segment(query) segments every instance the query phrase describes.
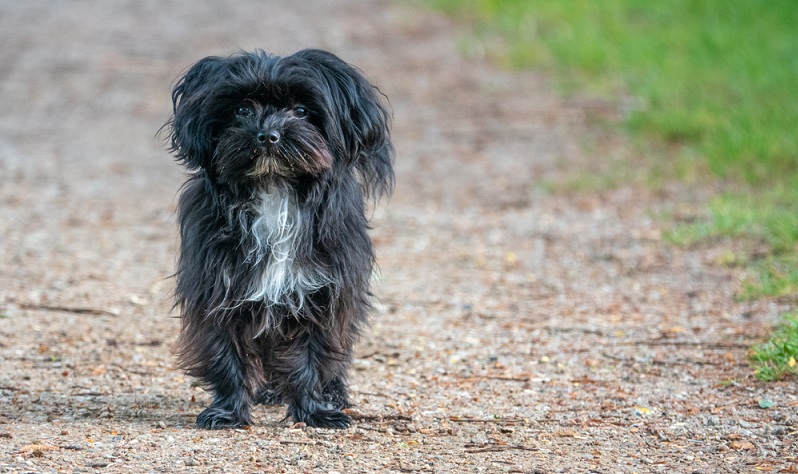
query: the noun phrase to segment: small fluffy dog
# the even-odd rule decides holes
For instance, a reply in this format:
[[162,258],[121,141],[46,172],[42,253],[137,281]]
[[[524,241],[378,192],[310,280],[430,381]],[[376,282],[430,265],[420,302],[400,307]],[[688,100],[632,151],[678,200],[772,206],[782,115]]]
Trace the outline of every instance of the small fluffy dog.
[[346,377],[354,343],[370,309],[370,279],[375,259],[365,214],[367,202],[393,190],[393,149],[389,131],[389,115],[378,92],[359,71],[327,51],[308,49],[282,58],[259,50],[226,57],[207,57],[194,64],[177,82],[172,93],[174,115],[165,126],[170,133],[172,153],[191,172],[179,198],[178,211],[181,245],[177,263],[175,306],[181,310],[182,330],[178,345],[179,362],[189,375],[199,378],[213,394],[213,402],[196,418],[199,428],[220,429],[251,424],[251,405],[287,403],[287,417],[314,427],[346,428],[352,421],[342,410],[349,406]]

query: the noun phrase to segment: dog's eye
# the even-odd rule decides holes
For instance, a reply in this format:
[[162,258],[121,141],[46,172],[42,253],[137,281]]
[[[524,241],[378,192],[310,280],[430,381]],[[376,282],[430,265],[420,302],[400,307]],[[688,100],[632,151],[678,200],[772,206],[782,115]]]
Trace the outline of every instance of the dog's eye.
[[252,116],[254,114],[254,110],[251,107],[243,105],[236,110],[236,116],[241,117],[243,118]]
[[308,113],[306,109],[302,106],[298,106],[294,108],[294,112],[295,116],[299,118],[303,118],[307,117]]

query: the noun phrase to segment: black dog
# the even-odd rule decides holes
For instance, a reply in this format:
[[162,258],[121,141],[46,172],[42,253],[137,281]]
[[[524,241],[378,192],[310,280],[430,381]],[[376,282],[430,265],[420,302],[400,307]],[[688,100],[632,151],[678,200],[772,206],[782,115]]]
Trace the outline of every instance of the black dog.
[[180,195],[178,211],[181,245],[176,274],[176,306],[181,309],[182,329],[178,349],[180,363],[190,376],[198,377],[213,394],[213,402],[196,418],[199,427],[214,429],[250,425],[252,403],[288,403],[287,416],[313,427],[345,428],[352,422],[342,410],[349,406],[346,377],[354,343],[370,309],[370,279],[375,259],[365,214],[366,200],[391,192],[393,185],[393,150],[389,133],[389,115],[377,91],[357,70],[329,52],[308,49],[283,58],[258,51],[227,57],[208,57],[197,62],[179,79],[172,93],[174,116],[166,125],[171,132],[171,147],[178,161],[192,171]]

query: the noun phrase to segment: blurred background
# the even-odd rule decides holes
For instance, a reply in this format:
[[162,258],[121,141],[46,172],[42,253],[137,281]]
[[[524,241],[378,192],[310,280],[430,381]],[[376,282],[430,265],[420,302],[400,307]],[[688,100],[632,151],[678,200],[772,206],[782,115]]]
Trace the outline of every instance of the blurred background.
[[[114,464],[147,472],[166,472],[203,464],[222,472],[253,472],[287,464],[303,471],[462,471],[469,467],[546,473],[553,466],[572,471],[648,472],[653,464],[677,472],[715,472],[721,464],[737,470],[795,468],[795,360],[798,356],[798,139],[798,1],[491,0],[107,1],[0,0],[0,365],[0,437],[11,447],[0,449],[0,469],[43,471]],[[159,131],[171,114],[171,88],[179,74],[202,57],[258,48],[283,56],[309,46],[327,49],[360,68],[387,97],[393,113],[397,192],[372,210],[379,269],[374,276],[374,321],[358,347],[351,377],[359,427],[340,433],[284,428],[281,408],[258,408],[256,427],[219,438],[190,429],[208,395],[175,368],[171,348],[179,327],[170,303],[176,241],[174,207],[184,176]],[[43,452],[41,445],[72,447]]]
[[[590,1],[486,0],[430,0],[426,3],[470,25],[459,43],[463,54],[490,59],[505,68],[517,70],[532,69],[547,71],[565,96],[588,96],[595,120],[631,138],[633,156],[589,179],[574,179],[569,188],[594,189],[640,180],[652,189],[674,179],[711,192],[703,206],[690,212],[668,212],[665,239],[678,246],[702,245],[720,239],[735,239],[718,263],[724,265],[749,267],[756,276],[745,282],[738,298],[779,298],[794,302],[798,296],[798,143],[795,130],[798,125],[798,2],[683,0],[662,3],[633,0]],[[798,339],[793,335],[784,361],[797,354]],[[796,313],[788,313],[788,327],[796,327]],[[794,358],[792,365],[781,365],[794,373]]]

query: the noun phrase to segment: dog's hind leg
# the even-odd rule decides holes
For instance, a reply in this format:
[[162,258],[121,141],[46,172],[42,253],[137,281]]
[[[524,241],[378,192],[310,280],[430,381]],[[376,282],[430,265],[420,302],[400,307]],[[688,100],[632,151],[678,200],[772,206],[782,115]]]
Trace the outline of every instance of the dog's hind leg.
[[281,396],[272,383],[267,383],[265,386],[260,388],[257,393],[255,397],[255,404],[268,405],[279,405],[283,404],[282,396]]

